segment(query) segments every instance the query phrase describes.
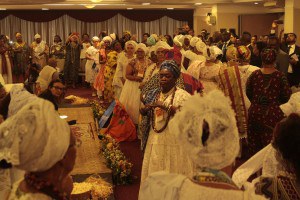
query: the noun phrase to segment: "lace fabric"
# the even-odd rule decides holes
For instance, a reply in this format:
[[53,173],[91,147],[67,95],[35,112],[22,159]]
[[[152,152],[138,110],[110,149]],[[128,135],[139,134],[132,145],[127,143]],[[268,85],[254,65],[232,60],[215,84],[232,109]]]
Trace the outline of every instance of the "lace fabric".
[[[195,95],[188,99],[183,106],[180,112],[179,111],[170,122],[170,131],[176,135],[182,146],[191,158],[195,164],[201,167],[208,167],[216,169],[221,169],[233,163],[239,151],[239,142],[238,131],[236,125],[235,115],[230,105],[230,101],[221,91],[215,90],[202,97],[199,95]],[[204,120],[208,123],[209,129],[209,136],[205,144],[202,143],[202,129]]]

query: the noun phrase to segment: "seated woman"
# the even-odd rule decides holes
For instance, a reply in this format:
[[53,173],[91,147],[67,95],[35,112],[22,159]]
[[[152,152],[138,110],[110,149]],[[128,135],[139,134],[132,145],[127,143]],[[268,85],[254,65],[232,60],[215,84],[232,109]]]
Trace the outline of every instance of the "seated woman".
[[175,200],[180,200],[195,199],[199,200],[216,199],[228,200],[249,199],[265,199],[261,196],[254,195],[254,191],[248,190],[245,191],[239,190],[230,177],[230,173],[231,167],[239,151],[239,137],[235,118],[235,114],[231,107],[231,102],[221,91],[215,90],[202,97],[199,95],[195,95],[189,98],[183,105],[181,109],[170,122],[169,127],[169,131],[177,136],[178,143],[187,154],[181,156],[188,156],[197,167],[192,176],[185,176],[181,174],[171,174],[164,172],[160,172],[154,173],[148,177],[144,183],[142,183],[139,195],[140,200],[154,199]]
[[65,87],[61,80],[57,79],[52,81],[49,83],[48,89],[47,89],[38,96],[51,102],[52,102],[55,107],[55,110],[58,110],[58,104],[59,104],[61,100],[64,95]]
[[[23,107],[14,115],[5,120],[0,126],[0,152],[1,168],[15,167],[26,172],[23,180],[15,182],[8,199],[10,200],[27,199],[35,199],[44,200],[57,199],[59,200],[68,199],[72,190],[72,181],[69,174],[72,170],[75,163],[76,153],[75,137],[70,133],[70,129],[67,123],[59,117],[51,103],[42,99],[37,98]],[[1,185],[3,183],[1,178]]]

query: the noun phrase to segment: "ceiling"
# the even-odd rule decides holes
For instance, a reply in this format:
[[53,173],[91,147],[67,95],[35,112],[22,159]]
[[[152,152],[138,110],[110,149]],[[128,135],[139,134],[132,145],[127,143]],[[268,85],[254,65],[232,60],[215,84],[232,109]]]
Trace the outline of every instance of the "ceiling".
[[[263,7],[267,5],[271,8],[277,7],[284,7],[284,0],[101,0],[103,1],[97,0],[0,0],[0,10],[8,10],[12,9],[16,10],[33,9],[55,9],[53,10],[62,9],[89,9],[85,7],[89,5],[94,7],[90,9],[168,9],[193,9],[197,7],[209,8],[216,4],[225,4],[229,5],[233,4],[238,5],[244,5],[256,7]],[[90,1],[100,1],[96,3]]]

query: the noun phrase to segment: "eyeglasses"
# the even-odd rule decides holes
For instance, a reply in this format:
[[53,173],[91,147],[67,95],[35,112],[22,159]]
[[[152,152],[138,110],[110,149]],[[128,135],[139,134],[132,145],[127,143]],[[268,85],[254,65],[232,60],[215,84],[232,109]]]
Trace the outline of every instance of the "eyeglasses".
[[57,90],[61,91],[65,91],[65,88],[62,88],[57,86],[53,86],[53,88],[55,88]]

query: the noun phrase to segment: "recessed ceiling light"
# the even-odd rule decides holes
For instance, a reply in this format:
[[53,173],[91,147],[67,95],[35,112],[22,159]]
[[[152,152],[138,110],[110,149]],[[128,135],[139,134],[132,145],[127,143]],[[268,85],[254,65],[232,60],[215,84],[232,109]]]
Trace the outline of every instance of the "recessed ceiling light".
[[150,5],[150,3],[142,3],[142,5]]
[[203,4],[201,3],[195,3],[196,6],[201,5]]
[[8,10],[5,8],[0,8],[0,10]]
[[103,0],[89,0],[94,3],[98,3],[102,1]]
[[174,10],[174,8],[167,8],[167,10]]
[[127,10],[133,10],[133,8],[127,8]]
[[253,4],[257,5],[260,3],[256,2]]
[[95,7],[95,5],[93,4],[88,4],[83,6],[87,7],[86,8],[90,9]]
[[49,10],[49,8],[42,8],[42,10]]

